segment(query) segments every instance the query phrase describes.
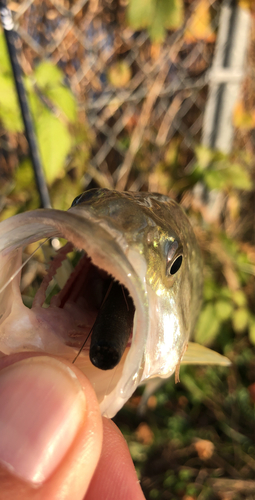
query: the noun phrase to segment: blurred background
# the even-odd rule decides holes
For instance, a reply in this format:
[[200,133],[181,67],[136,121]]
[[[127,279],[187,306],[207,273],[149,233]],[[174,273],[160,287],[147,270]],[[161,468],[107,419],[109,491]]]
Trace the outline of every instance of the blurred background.
[[[181,367],[179,385],[170,379],[141,406],[142,389],[138,390],[115,419],[127,440],[146,499],[221,500],[255,499],[255,445],[254,441],[255,365],[254,353],[255,337],[255,192],[255,6],[253,0],[19,0],[6,2],[12,13],[17,34],[16,47],[32,112],[41,155],[53,207],[66,210],[81,191],[94,187],[161,192],[173,198],[186,208],[204,256],[204,304],[193,339],[224,354],[233,362],[231,368],[209,367]],[[0,194],[1,220],[20,212],[38,207],[40,203],[35,183],[3,33],[0,27]]]

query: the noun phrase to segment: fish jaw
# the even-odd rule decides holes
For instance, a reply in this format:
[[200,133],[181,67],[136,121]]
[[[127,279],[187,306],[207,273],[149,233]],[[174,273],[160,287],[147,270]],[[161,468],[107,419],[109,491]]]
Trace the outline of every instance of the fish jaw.
[[[123,284],[130,293],[135,305],[135,315],[131,346],[127,349],[117,369],[110,370],[106,373],[92,366],[88,359],[88,354],[86,350],[82,352],[77,361],[77,366],[86,373],[96,391],[104,415],[110,417],[114,416],[132,394],[142,378],[146,339],[148,332],[148,310],[147,297],[143,282],[126,256],[128,252],[128,244],[124,243],[121,247],[117,239],[117,235],[111,235],[78,208],[72,212],[63,212],[56,210],[38,210],[18,215],[0,224],[0,265],[2,280],[2,288],[21,266],[21,247],[45,237],[62,237],[68,240],[79,250],[85,249],[94,264],[108,273]],[[27,351],[40,352],[63,356],[71,362],[74,358],[78,350],[65,344],[63,337],[59,336],[43,318],[45,311],[41,310],[41,315],[37,309],[29,309],[23,304],[19,288],[20,274],[18,273],[1,292],[2,303],[4,307],[0,321],[0,349],[3,356],[16,352]],[[137,255],[138,262],[146,269],[142,257]]]
[[158,296],[148,287],[150,318],[149,326],[150,330],[147,340],[146,346],[144,367],[143,376],[143,380],[151,379],[155,377],[168,378],[179,368],[181,360],[187,346],[189,338],[190,330],[185,328],[183,324],[176,308],[176,303],[169,293],[164,299]]

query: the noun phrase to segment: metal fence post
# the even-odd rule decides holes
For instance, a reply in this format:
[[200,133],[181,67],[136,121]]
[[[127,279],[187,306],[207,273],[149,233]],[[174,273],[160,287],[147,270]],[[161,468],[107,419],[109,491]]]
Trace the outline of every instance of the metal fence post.
[[234,107],[237,101],[240,91],[241,84],[244,74],[244,69],[250,33],[251,20],[249,11],[237,5],[236,0],[225,0],[222,7],[220,16],[219,27],[214,58],[212,68],[209,73],[209,93],[206,105],[203,124],[202,141],[207,147],[220,150],[226,154],[230,152],[232,148],[234,127],[232,119]]

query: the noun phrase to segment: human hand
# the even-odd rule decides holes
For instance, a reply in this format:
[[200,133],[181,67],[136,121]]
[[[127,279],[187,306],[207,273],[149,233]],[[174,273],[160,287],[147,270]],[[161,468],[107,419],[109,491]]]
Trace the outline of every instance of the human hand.
[[98,403],[93,389],[85,375],[73,365],[62,359],[28,353],[24,353],[0,358],[0,500],[13,500],[18,498],[25,500],[144,500],[144,496],[140,487],[126,442],[117,427],[109,420],[101,417]]

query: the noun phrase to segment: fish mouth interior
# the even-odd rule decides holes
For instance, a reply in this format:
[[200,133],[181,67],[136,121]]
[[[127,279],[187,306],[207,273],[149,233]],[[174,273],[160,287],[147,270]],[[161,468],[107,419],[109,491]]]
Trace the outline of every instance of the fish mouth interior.
[[[31,309],[39,320],[58,336],[68,346],[74,349],[73,359],[79,356],[81,351],[83,355],[89,356],[92,364],[102,370],[111,370],[120,362],[126,348],[130,347],[132,339],[134,308],[133,302],[126,287],[115,280],[113,276],[95,265],[85,251],[75,251],[71,242],[67,242],[64,246],[59,249],[54,257],[50,262],[47,273],[44,277],[34,297]],[[70,257],[74,268],[69,276],[66,272],[66,264],[70,265]],[[65,274],[65,283],[61,287],[57,284],[61,276],[61,272]]]

